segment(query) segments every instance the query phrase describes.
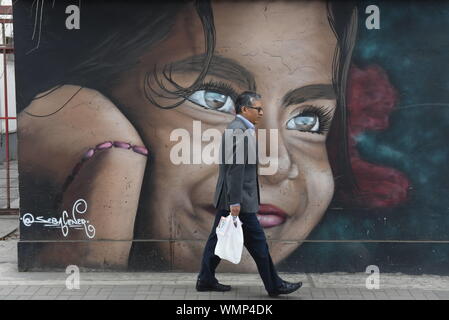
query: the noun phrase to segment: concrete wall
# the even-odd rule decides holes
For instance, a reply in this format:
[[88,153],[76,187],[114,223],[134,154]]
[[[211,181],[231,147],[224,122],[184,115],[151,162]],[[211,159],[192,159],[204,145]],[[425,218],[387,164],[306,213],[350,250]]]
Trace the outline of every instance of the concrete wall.
[[[279,270],[318,272],[342,271],[359,272],[374,264],[383,272],[449,274],[448,233],[447,130],[447,34],[449,5],[442,3],[376,2],[376,7],[365,13],[371,2],[335,2],[328,6],[319,1],[259,2],[199,2],[197,7],[190,5],[134,3],[106,4],[90,0],[79,9],[68,0],[42,6],[43,23],[30,18],[29,10],[42,10],[28,1],[19,1],[14,8],[15,27],[21,223],[20,227],[19,270],[58,270],[72,264],[88,269],[198,271],[205,240],[211,231],[214,215],[212,203],[219,166],[203,162],[175,164],[173,152],[183,140],[191,153],[205,155],[219,145],[219,139],[201,140],[201,133],[222,132],[233,118],[234,96],[246,90],[255,90],[263,95],[264,117],[257,127],[278,133],[269,150],[277,149],[277,171],[259,176],[262,206],[258,215],[269,243],[271,255]],[[217,271],[256,272],[256,266],[245,249],[241,264],[221,263]],[[185,134],[185,140],[169,139],[174,132]]]

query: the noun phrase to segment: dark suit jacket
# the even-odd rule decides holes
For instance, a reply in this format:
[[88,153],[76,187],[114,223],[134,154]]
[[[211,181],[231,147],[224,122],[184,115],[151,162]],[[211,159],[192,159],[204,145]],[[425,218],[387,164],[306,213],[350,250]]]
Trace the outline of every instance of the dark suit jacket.
[[[229,204],[241,203],[241,212],[259,212],[260,196],[258,177],[258,167],[257,144],[255,136],[249,133],[254,130],[246,130],[248,129],[243,120],[237,117],[227,126],[228,133],[232,133],[236,137],[232,139],[229,134],[224,133],[222,137],[220,149],[221,151],[219,169],[219,174],[214,197],[214,207],[220,209],[230,210]],[[244,150],[244,161],[238,162],[239,157],[236,150]],[[225,150],[226,140],[229,142],[228,146],[232,145],[232,149]],[[226,163],[226,160],[231,153],[232,159],[232,163]],[[238,149],[240,145],[243,149]]]

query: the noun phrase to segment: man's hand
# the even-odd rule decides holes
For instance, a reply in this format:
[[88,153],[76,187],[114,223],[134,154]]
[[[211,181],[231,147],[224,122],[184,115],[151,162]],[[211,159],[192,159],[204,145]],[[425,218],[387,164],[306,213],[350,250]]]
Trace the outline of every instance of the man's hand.
[[232,205],[234,206],[230,206],[231,214],[233,216],[239,216],[241,206],[240,208],[240,205]]

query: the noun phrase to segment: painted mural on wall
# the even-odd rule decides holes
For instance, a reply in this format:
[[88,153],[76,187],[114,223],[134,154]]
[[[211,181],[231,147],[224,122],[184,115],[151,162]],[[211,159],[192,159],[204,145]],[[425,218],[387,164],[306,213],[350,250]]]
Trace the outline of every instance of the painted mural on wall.
[[[435,4],[376,2],[380,24],[376,26],[376,12],[364,10],[373,3],[302,1],[188,1],[151,3],[140,1],[19,1],[14,5],[19,149],[21,216],[19,266],[21,270],[65,268],[68,264],[97,269],[198,271],[202,251],[214,217],[212,202],[219,165],[201,162],[173,163],[171,155],[179,141],[170,138],[175,130],[183,129],[191,140],[192,157],[211,146],[218,147],[220,139],[203,139],[195,146],[195,135],[214,129],[221,133],[235,116],[233,105],[236,96],[247,89],[261,93],[266,110],[259,129],[278,130],[276,173],[259,176],[262,206],[258,216],[268,238],[272,257],[282,270],[311,271],[363,271],[369,264],[377,264],[381,270],[445,272],[442,266],[449,261],[449,249],[444,243],[425,243],[421,240],[447,240],[447,166],[445,90],[445,54],[448,42],[437,22],[447,16],[449,5]],[[218,271],[256,271],[256,266],[247,252],[238,266],[222,263]],[[406,5],[408,15],[395,9]]]

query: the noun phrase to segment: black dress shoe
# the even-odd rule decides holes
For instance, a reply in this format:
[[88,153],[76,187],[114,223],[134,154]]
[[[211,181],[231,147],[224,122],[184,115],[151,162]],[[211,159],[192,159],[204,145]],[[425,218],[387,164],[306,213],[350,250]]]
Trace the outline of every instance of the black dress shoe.
[[280,287],[278,287],[277,291],[269,294],[270,297],[275,297],[281,294],[289,294],[297,290],[302,286],[302,282],[292,283],[285,281],[283,281]]
[[196,286],[196,290],[200,292],[209,291],[213,291],[224,292],[229,291],[231,290],[231,286],[218,283],[214,284],[207,284],[203,283],[199,280],[197,280]]

